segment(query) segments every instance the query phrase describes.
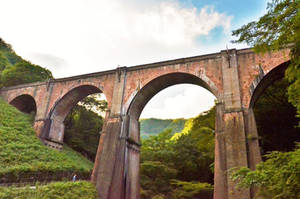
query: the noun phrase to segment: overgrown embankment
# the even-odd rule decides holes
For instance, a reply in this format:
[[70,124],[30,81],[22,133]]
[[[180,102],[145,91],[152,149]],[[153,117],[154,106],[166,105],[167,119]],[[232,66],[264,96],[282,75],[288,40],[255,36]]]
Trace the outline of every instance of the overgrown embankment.
[[96,199],[98,198],[96,190],[94,185],[89,182],[80,181],[76,182],[59,182],[53,183],[43,186],[36,186],[35,188],[25,187],[27,188],[5,187],[0,188],[0,198],[3,199],[16,199],[14,198],[23,199],[60,199],[70,199],[68,198],[77,199]]
[[45,181],[51,181],[64,179],[71,179],[72,174],[76,173],[80,179],[85,179],[89,178],[93,165],[93,163],[89,161],[78,153],[67,147],[66,147],[60,152],[46,147],[42,143],[36,136],[31,124],[32,124],[32,120],[30,116],[20,112],[15,108],[9,105],[0,98],[0,183],[24,182]]

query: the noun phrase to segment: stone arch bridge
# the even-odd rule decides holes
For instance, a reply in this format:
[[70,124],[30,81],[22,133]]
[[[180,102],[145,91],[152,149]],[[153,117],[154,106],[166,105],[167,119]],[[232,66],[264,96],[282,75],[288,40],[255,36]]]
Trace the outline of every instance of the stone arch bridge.
[[138,119],[146,103],[159,91],[169,86],[182,83],[189,83],[198,85],[207,89],[216,96],[217,104],[215,143],[215,168],[214,199],[248,199],[253,198],[252,190],[240,190],[235,187],[226,171],[230,168],[244,166],[254,169],[256,165],[261,159],[258,143],[255,120],[252,108],[256,100],[268,85],[277,79],[282,77],[289,62],[288,49],[278,52],[261,55],[256,54],[250,49],[231,49],[216,53],[130,67],[120,67],[114,70],[58,79],[52,79],[46,82],[40,82],[0,89],[0,94],[5,100],[19,109],[26,112],[36,110],[34,127],[37,134],[46,145],[55,148],[61,148],[64,134],[64,119],[75,104],[88,95],[95,93],[104,93],[108,102],[108,111],[107,111],[93,171],[92,180],[96,185],[100,197],[104,199],[139,199],[139,159],[140,145],[139,124]]

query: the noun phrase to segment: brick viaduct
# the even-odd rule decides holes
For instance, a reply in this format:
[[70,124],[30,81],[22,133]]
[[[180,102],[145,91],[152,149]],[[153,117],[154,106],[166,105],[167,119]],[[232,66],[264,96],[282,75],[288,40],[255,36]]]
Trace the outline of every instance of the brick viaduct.
[[66,116],[75,104],[88,95],[103,92],[109,102],[92,176],[92,181],[96,184],[100,197],[104,199],[139,199],[139,164],[140,140],[138,119],[145,105],[153,96],[166,87],[182,83],[196,84],[205,88],[215,95],[217,102],[216,106],[215,161],[214,199],[253,199],[253,194],[251,190],[238,190],[230,179],[227,170],[234,167],[245,166],[255,170],[255,165],[261,160],[256,125],[252,108],[256,100],[268,85],[277,79],[282,77],[289,62],[288,49],[278,52],[267,53],[263,55],[256,54],[250,49],[231,49],[212,54],[191,57],[161,62],[130,67],[120,67],[114,70],[58,79],[0,89],[0,94],[5,100],[19,109],[26,112],[36,109],[36,114],[34,126],[36,133],[46,145],[56,148],[62,147],[64,132],[64,126],[63,122]]

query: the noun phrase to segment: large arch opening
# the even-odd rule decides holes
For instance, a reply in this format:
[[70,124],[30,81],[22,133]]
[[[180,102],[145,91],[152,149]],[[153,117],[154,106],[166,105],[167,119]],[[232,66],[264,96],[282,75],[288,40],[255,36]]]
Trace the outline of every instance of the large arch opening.
[[250,105],[250,109],[253,109],[256,123],[259,141],[260,151],[263,159],[265,159],[264,155],[273,151],[279,151],[286,152],[295,149],[295,142],[300,142],[300,130],[297,126],[300,119],[296,117],[296,108],[294,107],[288,102],[287,89],[289,85],[288,81],[284,78],[284,74],[290,62],[285,62],[276,67],[263,77],[255,89],[251,98]]
[[32,96],[25,94],[23,95],[21,95],[13,99],[10,103],[12,105],[18,109],[20,111],[31,115],[32,119],[33,120],[34,120],[37,110],[37,108],[35,100]]
[[[190,186],[197,186],[197,183],[207,183],[206,185],[211,188],[210,191],[197,190],[194,197],[198,197],[213,198],[213,173],[211,169],[214,161],[214,126],[215,114],[214,109],[209,110],[193,118],[178,118],[174,120],[170,119],[161,120],[160,118],[154,118],[154,122],[150,125],[154,126],[158,123],[173,123],[168,125],[176,130],[167,127],[161,132],[149,138],[141,138],[141,116],[145,115],[142,111],[148,108],[147,105],[158,96],[162,95],[170,89],[179,91],[186,86],[191,86],[195,88],[208,90],[208,95],[211,95],[212,105],[218,94],[207,83],[198,77],[191,74],[181,73],[173,73],[161,76],[151,81],[140,90],[135,97],[128,110],[128,114],[130,118],[129,133],[128,137],[142,143],[140,165],[137,165],[136,161],[129,162],[129,176],[133,176],[140,167],[140,179],[142,191],[141,198],[176,195],[179,191],[185,192],[183,184]],[[129,159],[134,160],[140,159],[138,154],[129,150]],[[201,95],[195,102],[194,106],[202,106]],[[179,108],[179,104],[174,103],[176,108]],[[185,100],[180,103],[190,103]],[[182,126],[178,129],[176,125]]]
[[82,154],[92,161],[94,161],[102,128],[104,117],[104,112],[107,105],[105,96],[100,89],[92,85],[82,85],[71,90],[60,99],[56,103],[49,115],[50,124],[47,139],[53,142],[61,144],[65,143],[75,150]]

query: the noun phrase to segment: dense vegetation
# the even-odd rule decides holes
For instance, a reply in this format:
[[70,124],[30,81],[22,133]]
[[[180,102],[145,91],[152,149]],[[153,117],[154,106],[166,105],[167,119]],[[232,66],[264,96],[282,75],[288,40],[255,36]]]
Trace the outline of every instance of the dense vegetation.
[[282,199],[300,199],[300,150],[299,146],[296,150],[289,152],[281,152],[275,151],[265,156],[268,159],[264,162],[258,164],[256,170],[252,171],[247,168],[242,168],[236,171],[232,177],[235,181],[238,181],[241,187],[248,187],[255,186],[259,188],[258,191],[257,196],[261,196],[262,198],[269,199],[275,198]]
[[[257,52],[265,52],[269,50],[279,50],[288,47],[291,49],[290,53],[291,61],[285,75],[290,84],[288,88],[288,99],[296,109],[299,117],[300,115],[300,11],[300,0],[273,0],[268,6],[268,12],[256,22],[252,22],[245,25],[232,33],[240,38],[235,42],[246,42],[254,47]],[[266,156],[267,161],[258,164],[256,170],[252,171],[247,168],[239,168],[232,177],[242,186],[247,187],[255,186],[259,189],[257,195],[267,199],[271,198],[286,199],[300,199],[300,193],[300,149],[298,146],[294,151],[288,152],[278,152],[274,151]],[[285,114],[280,119],[285,120]],[[270,117],[276,117],[273,113]],[[284,136],[280,137],[284,140]],[[299,130],[296,132],[299,134]]]
[[92,161],[95,159],[100,137],[100,133],[102,129],[103,123],[103,117],[99,113],[105,111],[108,103],[104,100],[99,100],[99,94],[95,94],[89,96],[85,98],[76,105],[71,111],[66,118],[64,122],[65,126],[64,143],[69,144],[67,145],[79,152]]
[[40,81],[44,81],[53,78],[52,73],[48,70],[37,65],[35,65],[23,59],[15,53],[10,45],[6,43],[0,37],[0,88],[4,86],[6,87],[26,83],[30,83]]
[[89,182],[79,181],[77,182],[59,182],[48,184],[49,185],[40,186],[37,184],[35,190],[29,187],[21,188],[10,187],[8,188],[0,187],[0,198],[3,199],[60,199],[96,199],[98,198],[95,186]]
[[43,144],[36,136],[32,126],[32,119],[30,116],[20,112],[15,108],[9,105],[0,98],[0,182],[16,182],[42,180],[58,180],[65,177],[70,179],[73,172],[76,172],[80,177],[88,178],[92,169],[93,164],[79,154],[67,147],[64,147],[64,150],[60,152],[49,148],[43,145]]
[[291,48],[290,52],[291,62],[286,72],[286,77],[290,83],[288,90],[289,101],[297,108],[298,115],[300,116],[300,10],[300,0],[273,0],[267,5],[268,12],[257,21],[251,22],[234,31],[233,30],[233,35],[238,37],[237,41],[233,41],[238,43],[245,42],[249,45],[254,47],[254,50],[258,53],[264,53],[268,51],[277,51],[286,48]]
[[150,136],[149,138],[142,140],[141,157],[141,185],[142,189],[141,194],[143,199],[158,198],[166,199],[187,198],[212,198],[213,188],[213,172],[214,150],[214,128],[215,110],[211,108],[211,110],[187,121],[183,130],[179,133],[173,134],[171,129],[167,129],[155,136]]
[[141,119],[140,122],[140,130],[141,138],[148,138],[149,136],[156,135],[161,132],[167,129],[172,129],[172,133],[181,132],[184,127],[184,125],[186,121],[187,120],[182,118],[176,119],[164,119],[150,118],[148,119]]
[[259,132],[261,151],[263,155],[274,150],[283,152],[288,151],[292,151],[295,147],[295,141],[300,142],[300,128],[296,128],[299,120],[296,116],[297,112],[295,107],[290,103],[288,102],[287,89],[289,85],[287,79],[282,79],[275,82],[265,90],[263,94],[259,98],[254,107],[255,119],[256,119],[258,134]]
[[275,198],[275,196],[280,199],[295,199],[300,198],[300,188],[299,184],[300,180],[300,148],[295,148],[295,141],[300,141],[300,132],[297,126],[299,120],[296,116],[296,108],[291,105],[288,101],[287,91],[288,83],[286,79],[283,79],[276,82],[265,90],[264,94],[260,97],[254,107],[260,142],[261,152],[266,155],[262,158],[266,161],[257,165],[256,171],[252,171],[247,168],[243,168],[239,170],[233,175],[233,179],[240,182],[240,185],[244,187],[249,187],[253,185],[260,187],[258,194],[264,198]]

